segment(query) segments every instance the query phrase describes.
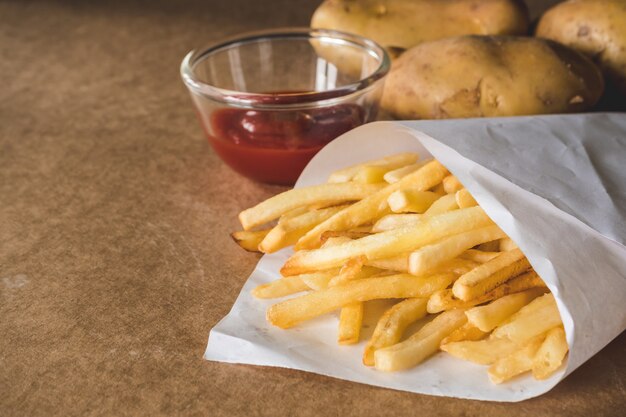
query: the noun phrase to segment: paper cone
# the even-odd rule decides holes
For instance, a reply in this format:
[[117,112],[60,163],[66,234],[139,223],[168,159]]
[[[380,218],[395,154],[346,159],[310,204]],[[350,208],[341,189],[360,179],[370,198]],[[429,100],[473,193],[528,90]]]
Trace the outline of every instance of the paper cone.
[[400,152],[417,151],[423,157],[434,156],[459,178],[488,214],[519,246],[555,296],[564,324],[570,348],[567,364],[548,380],[538,382],[527,375],[497,386],[489,382],[485,367],[465,362],[441,353],[413,369],[395,373],[378,372],[362,365],[361,358],[364,342],[354,346],[337,346],[336,341],[337,316],[326,316],[289,330],[274,328],[265,321],[265,309],[276,300],[256,300],[249,293],[255,286],[278,278],[280,267],[292,252],[288,249],[263,257],[244,286],[230,313],[211,330],[205,358],[210,360],[294,368],[367,384],[426,394],[496,401],[520,401],[546,392],[601,349],[626,328],[626,220],[626,116],[619,114],[578,115],[409,122],[380,122],[363,126],[345,134],[324,148],[306,168],[295,187],[324,183],[332,171],[352,164]]

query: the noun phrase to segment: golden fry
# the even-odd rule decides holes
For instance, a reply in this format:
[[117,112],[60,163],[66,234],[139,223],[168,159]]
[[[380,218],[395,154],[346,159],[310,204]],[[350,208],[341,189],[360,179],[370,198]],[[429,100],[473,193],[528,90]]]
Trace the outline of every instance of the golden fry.
[[440,181],[447,171],[438,161],[431,161],[415,172],[406,176],[396,183],[388,185],[379,191],[341,211],[317,226],[300,239],[295,246],[295,250],[319,248],[321,235],[327,231],[337,231],[348,230],[361,225],[370,223],[389,212],[387,199],[394,191],[409,187],[421,190],[426,190],[436,183]]
[[368,232],[350,231],[328,231],[324,232],[320,238],[321,243],[324,244],[329,238],[346,237],[350,239],[350,240],[359,239],[366,236],[372,234]]
[[562,324],[559,312],[552,294],[546,294],[537,298],[512,316],[510,320],[495,329],[492,334],[494,337],[507,338],[517,343],[523,343],[534,337]]
[[257,231],[240,231],[234,232],[230,235],[236,243],[241,247],[247,251],[252,252],[260,252],[259,245],[261,242],[270,231],[270,229],[265,230]]
[[[441,346],[441,350],[446,352],[455,357],[475,363],[485,365],[491,364],[501,358],[509,355],[518,349],[518,345],[508,339],[494,338],[490,338],[476,341],[464,341],[448,343]],[[452,311],[459,311],[457,310],[449,310]]]
[[[351,344],[358,343],[363,317],[363,303],[359,302],[354,302],[341,308],[338,332],[338,344]],[[363,268],[366,258],[362,256],[348,260],[341,269],[338,275],[331,279],[328,285],[330,287],[343,284],[351,280],[356,278]]]
[[326,271],[317,272],[306,274],[302,274],[297,276],[312,290],[318,290],[327,288],[330,280],[338,274],[340,270],[338,268],[334,268]]
[[427,306],[428,312],[432,314],[456,308],[468,308],[494,300],[509,294],[515,293],[532,288],[539,288],[543,291],[547,291],[546,285],[534,271],[529,271],[502,284],[484,295],[468,301],[460,300],[454,297],[452,290],[448,289],[437,291],[430,297]]
[[384,182],[384,176],[389,170],[383,167],[371,166],[367,166],[360,169],[355,175],[352,180],[352,181],[365,184],[380,183]]
[[312,207],[303,206],[289,211],[280,216],[277,221],[277,224],[280,224],[288,220],[292,219],[308,212],[311,210],[315,209],[312,205]]
[[395,213],[424,213],[440,196],[437,194],[430,191],[421,191],[417,189],[408,188],[406,189],[398,190],[394,192],[388,197],[387,202],[391,210]]
[[334,286],[343,284],[350,280],[354,279],[359,273],[362,269],[365,262],[368,258],[361,256],[349,260],[341,267],[340,273],[336,276],[329,282],[329,286]]
[[487,305],[472,308],[467,311],[468,322],[485,332],[489,332],[499,325],[537,297],[543,294],[543,288],[536,288],[504,296],[494,301]]
[[367,265],[386,270],[408,273],[408,269],[409,255],[405,254],[389,258],[370,260],[367,261]]
[[467,301],[482,295],[513,277],[518,275],[530,268],[530,263],[519,249],[516,249],[511,251],[502,253],[496,257],[460,277],[455,283],[452,289],[455,297]]
[[381,190],[385,186],[378,184],[338,183],[340,184],[326,184],[289,190],[270,198],[251,208],[243,211],[239,215],[239,220],[245,230],[267,223],[294,209],[315,204],[329,206],[350,201],[360,200]]
[[384,371],[393,371],[410,368],[416,366],[424,360],[438,351],[442,340],[454,331],[465,324],[466,318],[463,310],[453,310],[437,315],[434,320],[427,324],[415,334],[406,340],[392,346],[376,350],[374,355],[376,369]]
[[441,272],[450,272],[454,273],[458,275],[462,275],[476,268],[479,264],[473,261],[464,259],[457,258],[455,259],[449,260],[428,272],[431,273],[434,271]]
[[[421,275],[426,275],[436,273],[440,273],[449,272],[461,275],[478,266],[478,263],[469,260],[457,258],[448,261],[429,271]],[[405,254],[394,257],[373,260],[365,262],[369,265],[382,269],[384,269],[401,272],[409,272],[409,254]]]
[[453,175],[449,175],[442,179],[444,191],[448,194],[453,194],[463,188],[463,186],[457,178],[457,177]]
[[427,163],[433,160],[431,158],[426,160],[422,161],[412,164],[387,172],[384,176],[384,180],[389,183],[393,183],[397,182],[407,175],[412,173],[416,171]]
[[456,192],[455,197],[457,204],[460,208],[465,208],[472,207],[478,205],[476,201],[466,188],[462,188]]
[[437,200],[424,212],[423,216],[428,216],[440,214],[459,209],[459,207],[456,202],[455,195],[444,195]]
[[416,224],[423,218],[422,215],[413,213],[403,214],[389,214],[382,217],[374,224],[372,228],[372,232],[376,233],[396,229],[402,227],[414,225]]
[[265,299],[272,298],[277,298],[300,292],[309,290],[309,286],[301,279],[301,276],[292,276],[290,277],[284,277],[266,284],[259,285],[253,289],[252,294],[257,298]]
[[475,326],[470,323],[465,323],[465,324],[453,332],[448,336],[442,340],[441,345],[443,345],[454,342],[465,341],[472,341],[481,340],[489,334],[479,329]]
[[496,225],[486,227],[472,230],[447,237],[429,245],[425,246],[410,254],[409,259],[409,272],[415,275],[419,275],[425,272],[433,269],[446,262],[458,256],[467,250],[481,243],[498,239],[505,235],[503,231]]
[[518,246],[511,239],[507,237],[500,240],[499,245],[499,250],[502,251],[510,251],[518,248]]
[[332,287],[287,300],[271,306],[267,312],[267,320],[274,325],[283,328],[289,328],[299,323],[330,312],[351,303],[368,301],[376,299],[426,297],[433,292],[449,285],[454,278],[454,274],[445,274],[435,275],[427,278],[417,277],[407,274],[399,274],[377,278],[368,278],[350,281],[343,285]]
[[344,204],[343,206],[336,206],[308,211],[299,215],[285,219],[269,231],[258,246],[260,251],[266,253],[271,253],[296,243],[299,238],[318,224],[325,220],[346,207]]
[[490,380],[495,384],[499,384],[527,371],[531,370],[533,363],[533,358],[543,342],[544,336],[542,335],[531,340],[522,347],[508,355],[499,359],[490,366],[488,373]]
[[397,229],[368,236],[334,247],[299,251],[289,258],[281,270],[282,275],[294,275],[322,269],[327,269],[340,266],[348,259],[364,255],[370,260],[390,257],[413,250],[443,238],[453,233],[458,233],[494,224],[479,206],[466,209],[457,210],[426,218],[416,226]]
[[309,228],[311,228],[317,224],[349,206],[350,205],[338,205],[324,208],[308,210],[301,214],[282,219],[279,223],[283,228],[287,232]]
[[[317,291],[329,287],[331,280],[338,276],[340,273],[340,268],[334,268],[329,270],[305,274],[297,275],[310,289]],[[360,279],[380,275],[383,270],[365,265],[352,279]]]
[[340,314],[338,332],[338,343],[343,345],[359,343],[360,331],[362,326],[363,314],[363,302],[355,302],[342,307]]
[[374,366],[374,354],[376,350],[396,344],[400,339],[407,326],[416,321],[422,318],[426,315],[426,298],[410,298],[396,304],[385,312],[378,322],[371,338],[365,348],[363,356],[363,364],[370,366]]
[[475,261],[480,263],[484,263],[494,258],[500,254],[500,252],[487,252],[473,249],[469,249],[461,254],[459,258]]
[[326,239],[323,243],[321,247],[322,248],[327,248],[341,245],[352,241],[353,239],[347,236],[343,235],[342,236],[328,237]]
[[388,170],[393,170],[416,162],[419,157],[417,153],[402,153],[367,162],[355,165],[333,172],[330,176],[328,182],[331,183],[341,183],[351,181],[364,167],[376,167]]
[[552,375],[561,365],[568,351],[568,346],[565,333],[563,327],[556,327],[548,332],[544,341],[534,356],[532,366],[532,371],[535,378],[540,380],[545,379]]

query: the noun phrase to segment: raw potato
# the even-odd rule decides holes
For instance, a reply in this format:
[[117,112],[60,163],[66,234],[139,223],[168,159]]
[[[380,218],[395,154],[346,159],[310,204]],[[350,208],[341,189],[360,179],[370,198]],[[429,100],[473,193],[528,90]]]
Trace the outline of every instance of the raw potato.
[[626,95],[626,0],[571,0],[559,4],[547,11],[541,18],[537,27],[536,36],[554,40],[573,48],[587,55],[600,65],[608,79],[615,83],[622,94]]
[[527,12],[523,3],[511,0],[326,0],[318,8],[312,17],[311,26],[315,28],[333,29],[357,34],[373,40],[391,51],[407,49],[423,42],[454,36],[469,34],[525,34],[528,26]]
[[598,68],[583,55],[555,42],[533,38],[485,36],[462,36],[422,44],[409,50],[395,62],[385,84],[382,106],[396,118],[409,119],[488,117],[573,112],[586,110],[595,104],[602,94],[604,87],[603,78]]

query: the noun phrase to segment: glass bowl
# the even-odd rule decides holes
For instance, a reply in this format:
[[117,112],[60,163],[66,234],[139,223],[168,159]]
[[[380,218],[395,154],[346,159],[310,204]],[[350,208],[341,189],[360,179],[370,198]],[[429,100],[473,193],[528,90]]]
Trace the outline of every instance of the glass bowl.
[[238,173],[258,181],[275,184],[292,185],[311,158],[326,144],[346,131],[375,119],[385,76],[389,70],[390,62],[385,50],[374,42],[360,36],[329,30],[302,28],[290,28],[248,33],[187,54],[181,65],[181,76],[190,93],[202,126],[212,147],[222,160]]

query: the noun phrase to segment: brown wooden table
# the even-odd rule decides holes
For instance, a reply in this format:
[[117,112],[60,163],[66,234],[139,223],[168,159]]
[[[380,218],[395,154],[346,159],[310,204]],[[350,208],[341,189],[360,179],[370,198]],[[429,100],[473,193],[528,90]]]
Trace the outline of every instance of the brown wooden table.
[[626,404],[626,335],[622,335],[553,390],[542,397],[517,404],[499,404],[431,397],[392,391],[291,370],[214,363],[201,360],[209,329],[228,312],[258,257],[239,250],[227,234],[238,227],[236,213],[282,189],[256,184],[232,173],[212,153],[198,126],[177,69],[186,50],[229,34],[266,27],[306,24],[317,2],[300,0],[258,1],[249,0],[203,1],[86,2],[0,1],[0,416],[98,415],[323,416],[375,415],[554,416],[619,415]]

